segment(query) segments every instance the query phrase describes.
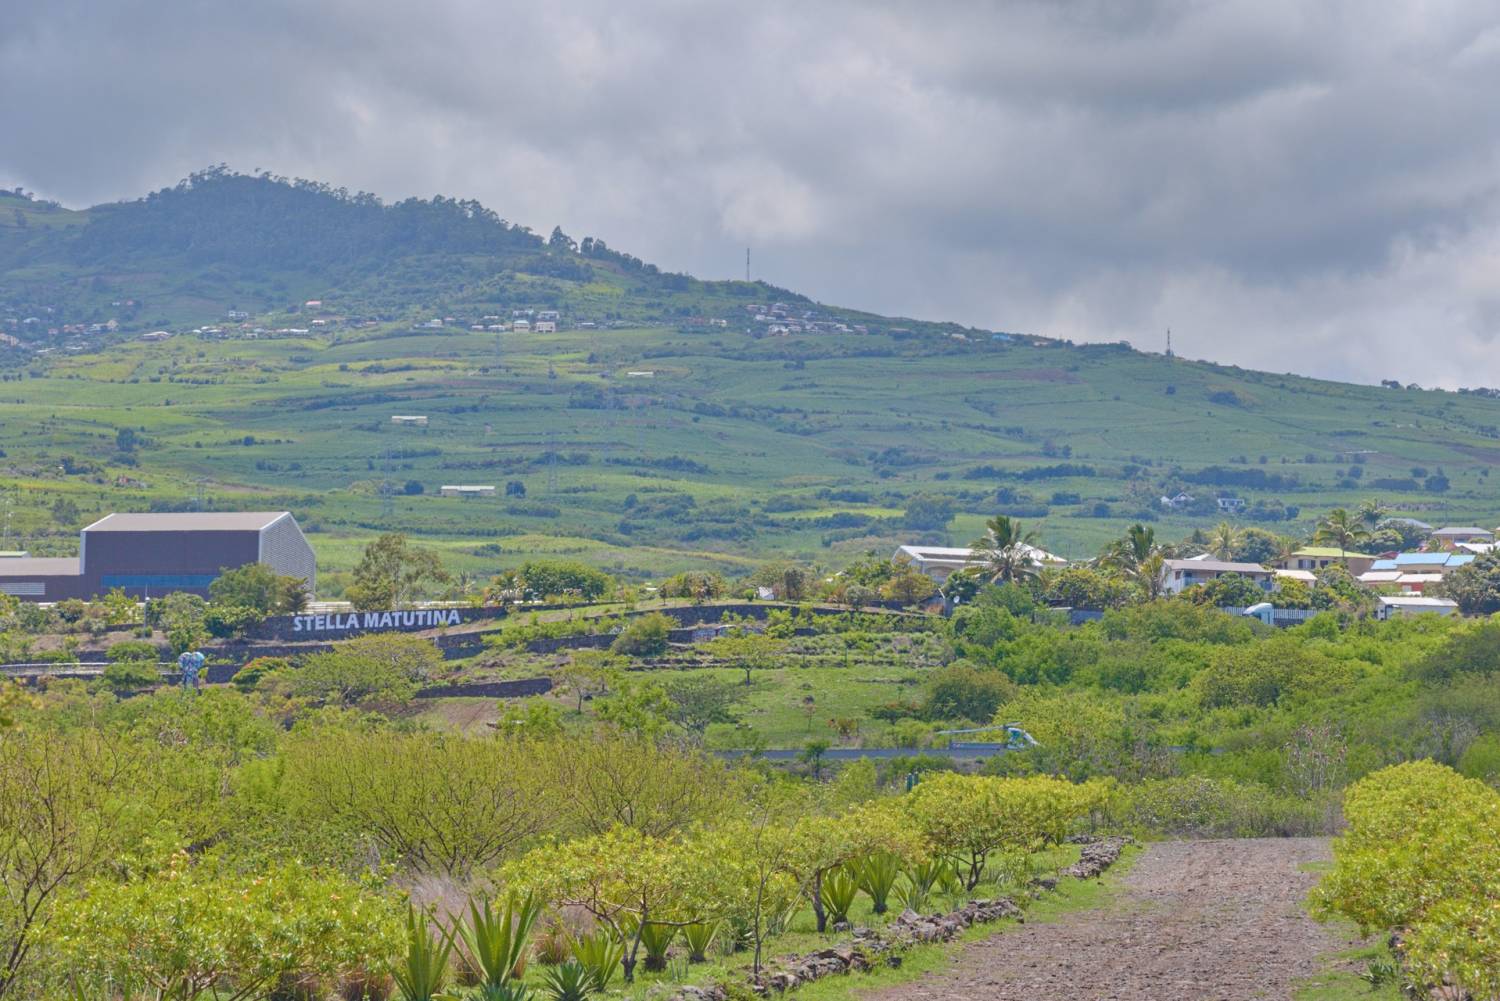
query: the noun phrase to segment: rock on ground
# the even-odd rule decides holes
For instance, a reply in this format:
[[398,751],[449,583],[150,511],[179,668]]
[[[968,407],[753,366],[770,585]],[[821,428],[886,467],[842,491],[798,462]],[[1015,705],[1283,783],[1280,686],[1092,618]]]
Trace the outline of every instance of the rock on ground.
[[965,949],[952,967],[910,983],[864,994],[865,1001],[1231,1001],[1290,998],[1294,984],[1324,969],[1319,957],[1348,946],[1343,937],[1309,918],[1301,905],[1318,876],[1304,870],[1304,864],[1329,858],[1326,839],[1242,839],[1151,843],[1124,878],[1112,901],[1099,909],[1068,914],[1055,921],[1017,926]]

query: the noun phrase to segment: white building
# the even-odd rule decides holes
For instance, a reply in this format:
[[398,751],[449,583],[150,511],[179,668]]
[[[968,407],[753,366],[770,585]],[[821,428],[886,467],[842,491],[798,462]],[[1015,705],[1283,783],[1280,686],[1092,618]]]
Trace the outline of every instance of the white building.
[[557,330],[557,325],[555,321],[538,320],[534,326],[535,332],[542,333],[555,333]]
[[1224,576],[1238,576],[1249,580],[1266,592],[1274,588],[1274,572],[1259,564],[1203,559],[1170,559],[1163,562],[1163,579],[1164,591],[1169,594],[1176,594],[1194,585],[1205,583]]
[[396,425],[409,426],[422,426],[424,427],[428,425],[428,417],[424,415],[392,415],[391,422]]
[[1456,602],[1446,599],[1416,595],[1403,595],[1399,596],[1383,596],[1379,598],[1378,618],[1387,619],[1397,615],[1420,614],[1435,614],[1445,616],[1457,614],[1458,607]]
[[[940,583],[959,570],[983,565],[982,551],[967,548],[903,545],[898,548],[892,558],[893,563],[906,563]],[[1025,550],[1039,566],[1061,567],[1067,562],[1061,558],[1034,546],[1026,546]]]
[[482,497],[492,497],[496,495],[497,488],[493,485],[441,485],[440,494],[446,497],[461,497],[465,498]]

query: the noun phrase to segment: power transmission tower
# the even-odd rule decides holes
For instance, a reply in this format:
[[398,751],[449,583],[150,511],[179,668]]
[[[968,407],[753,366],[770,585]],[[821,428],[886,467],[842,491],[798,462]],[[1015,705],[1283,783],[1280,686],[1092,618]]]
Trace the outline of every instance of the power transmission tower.
[[745,279],[748,284],[751,280],[750,248],[746,247],[745,272]]

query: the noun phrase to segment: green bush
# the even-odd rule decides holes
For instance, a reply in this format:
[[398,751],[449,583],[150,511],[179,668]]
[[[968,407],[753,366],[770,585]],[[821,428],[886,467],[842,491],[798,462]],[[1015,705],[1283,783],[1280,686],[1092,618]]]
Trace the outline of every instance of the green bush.
[[103,672],[102,679],[106,687],[115,692],[130,692],[153,687],[163,683],[163,676],[154,661],[124,659],[110,663]]
[[242,633],[247,629],[259,623],[264,619],[264,615],[253,608],[242,606],[225,606],[213,605],[204,614],[204,626],[211,635],[218,638],[228,638]]
[[111,645],[106,652],[106,659],[112,663],[124,661],[159,661],[162,652],[152,643],[141,640],[128,640]]
[[1150,834],[1186,837],[1298,836],[1323,833],[1325,813],[1318,804],[1304,798],[1275,793],[1265,787],[1200,776],[1185,776],[1118,786],[1108,808],[1114,826]]
[[668,649],[669,635],[675,621],[660,613],[651,613],[633,620],[618,634],[611,647],[612,652],[628,656],[641,657],[659,656]]

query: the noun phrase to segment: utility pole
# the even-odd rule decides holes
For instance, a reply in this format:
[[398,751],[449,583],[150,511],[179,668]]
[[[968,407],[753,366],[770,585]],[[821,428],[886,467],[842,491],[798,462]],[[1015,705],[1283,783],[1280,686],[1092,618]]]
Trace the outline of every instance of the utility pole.
[[558,489],[557,453],[553,430],[549,429],[547,433],[548,457],[547,494],[555,495]]
[[1169,359],[1174,357],[1171,343],[1171,333],[1170,328],[1167,328],[1166,335],[1166,346],[1165,357],[1169,358]]
[[196,486],[196,508],[199,512],[206,510],[205,493],[205,486],[208,481],[206,477],[200,477],[195,480]]
[[750,249],[747,245],[746,251],[745,264],[745,280],[748,284],[751,280]]

